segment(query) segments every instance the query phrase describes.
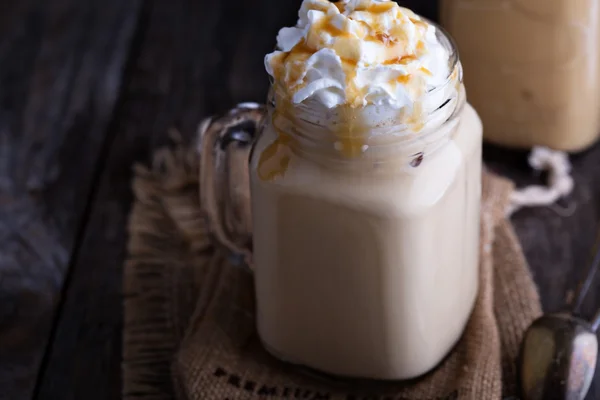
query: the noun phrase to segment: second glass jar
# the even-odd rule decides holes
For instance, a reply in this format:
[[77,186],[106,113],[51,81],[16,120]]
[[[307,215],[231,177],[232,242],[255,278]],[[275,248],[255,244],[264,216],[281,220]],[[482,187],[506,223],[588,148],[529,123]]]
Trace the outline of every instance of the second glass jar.
[[441,0],[441,22],[457,42],[465,70],[465,81],[470,100],[483,120],[485,139],[492,143],[509,147],[526,148],[545,146],[558,150],[576,152],[585,149],[596,141],[600,132],[600,0]]

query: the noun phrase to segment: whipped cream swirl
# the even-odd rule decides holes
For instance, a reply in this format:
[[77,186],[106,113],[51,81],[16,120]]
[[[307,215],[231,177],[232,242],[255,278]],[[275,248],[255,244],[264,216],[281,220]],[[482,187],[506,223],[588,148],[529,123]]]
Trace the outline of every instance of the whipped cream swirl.
[[413,106],[425,92],[446,82],[449,76],[448,51],[437,39],[436,27],[409,10],[389,0],[344,0],[334,3],[327,0],[304,0],[300,10],[297,27],[282,28],[277,37],[277,50],[265,57],[266,68],[278,87],[296,104],[315,99],[329,109],[344,105],[363,107],[367,105],[384,105],[398,109]]

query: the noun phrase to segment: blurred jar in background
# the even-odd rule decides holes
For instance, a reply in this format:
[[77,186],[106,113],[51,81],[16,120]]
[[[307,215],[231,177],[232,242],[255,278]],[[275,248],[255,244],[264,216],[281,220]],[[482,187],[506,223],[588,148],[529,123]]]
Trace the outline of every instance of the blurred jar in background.
[[600,134],[600,0],[440,0],[442,24],[456,40],[465,73],[465,85],[469,94],[469,102],[476,108],[484,123],[484,137],[488,142],[509,147],[528,148],[539,145],[576,153],[591,145]]

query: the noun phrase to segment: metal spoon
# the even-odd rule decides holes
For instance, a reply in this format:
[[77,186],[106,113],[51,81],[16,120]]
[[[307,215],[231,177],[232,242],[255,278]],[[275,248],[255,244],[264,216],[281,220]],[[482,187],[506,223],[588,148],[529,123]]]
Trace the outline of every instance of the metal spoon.
[[588,271],[586,279],[580,287],[575,304],[571,312],[544,315],[532,323],[525,334],[521,349],[519,367],[522,400],[583,400],[587,394],[593,379],[598,355],[598,342],[596,332],[600,326],[600,308],[591,322],[586,321],[578,317],[581,306],[600,265],[600,246],[597,245],[595,255]]

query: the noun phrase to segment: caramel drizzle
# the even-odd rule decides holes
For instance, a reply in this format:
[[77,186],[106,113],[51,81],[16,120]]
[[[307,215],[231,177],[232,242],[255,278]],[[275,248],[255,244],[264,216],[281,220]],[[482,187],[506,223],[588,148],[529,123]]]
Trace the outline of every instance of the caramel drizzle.
[[421,67],[418,69],[426,75],[429,76],[433,76],[433,74],[430,70],[425,67]]
[[[357,157],[363,152],[363,148],[366,143],[365,128],[358,121],[356,109],[362,106],[365,94],[354,82],[357,74],[357,60],[341,57],[343,67],[346,77],[346,99],[351,99],[348,104],[340,107],[340,115],[343,120],[336,133],[339,145],[339,150],[345,157]],[[307,59],[313,55],[316,50],[310,46],[317,32],[325,32],[335,38],[352,38],[351,34],[336,27],[332,22],[333,15],[329,15],[312,27],[306,40],[299,43],[289,52],[276,61],[275,72],[275,79],[289,87],[296,89],[304,84],[300,80],[304,72],[304,65]],[[271,180],[284,175],[289,165],[291,152],[290,147],[292,138],[277,128],[276,121],[279,115],[276,111],[273,116],[273,125],[278,135],[277,139],[264,150],[259,159],[259,176],[265,180]],[[395,53],[401,53],[405,49],[399,48],[404,38],[404,32],[400,29],[393,30],[389,33],[382,32],[360,21],[365,28],[361,39],[382,43]],[[382,63],[387,66],[396,64],[405,65],[418,60],[418,56],[426,50],[423,41],[419,41],[415,53],[392,58]],[[359,7],[354,11],[364,11],[374,14],[381,14],[396,8],[396,3],[392,2],[371,4],[367,7]],[[413,113],[408,119],[408,123],[414,126],[415,130],[420,130],[419,126],[422,115],[422,108],[420,104],[416,104]],[[413,77],[412,73],[399,76],[393,80],[399,84],[408,85]],[[423,21],[410,17],[410,21],[416,25],[421,31],[427,28],[427,24]],[[345,3],[333,3],[340,13],[345,12]],[[432,72],[422,66],[419,70],[424,75],[431,76]],[[318,7],[319,11],[327,12],[327,6]],[[273,168],[265,168],[269,164]],[[288,71],[286,76],[286,65]]]
[[294,139],[279,127],[279,120],[286,117],[285,115],[289,114],[287,105],[282,105],[283,111],[275,110],[271,122],[277,136],[275,140],[264,149],[259,158],[257,168],[258,177],[263,181],[272,181],[279,177],[283,177],[288,170],[291,159],[291,146]]
[[360,6],[355,9],[355,11],[364,11],[373,14],[381,14],[389,11],[393,9],[396,5],[395,3],[390,1],[391,2],[383,3],[376,3],[372,4],[367,7]]
[[[334,15],[329,15],[312,27],[306,40],[299,42],[286,56],[274,62],[278,65],[274,68],[276,74],[275,78],[293,90],[303,86],[301,79],[304,73],[305,63],[316,50],[313,46],[318,45],[319,39],[317,32],[325,32],[335,38],[352,38],[351,33],[338,28],[332,22]],[[351,100],[349,104],[359,106],[363,104],[364,93],[356,87],[354,81],[357,73],[356,68],[359,60],[343,56],[353,51],[339,51],[347,47],[345,43],[338,43],[336,53],[343,53],[339,56],[343,62],[343,68],[346,75],[346,98]],[[379,42],[390,48],[391,53],[401,53],[406,50],[401,46],[403,33],[401,29],[389,33],[378,31],[373,32],[371,27],[360,21],[365,27],[365,33],[361,39]],[[391,65],[397,64],[404,65],[418,60],[418,55],[425,50],[423,40],[417,44],[417,54],[411,54],[398,57],[392,57],[382,64]],[[392,10],[398,6],[393,2],[371,4],[367,6],[360,6],[354,11],[364,11],[374,14],[380,14]],[[345,11],[345,3],[333,3],[340,13]],[[327,6],[317,3],[315,8],[324,12],[328,12]],[[427,27],[424,22],[416,18],[410,17],[411,22]],[[429,71],[425,69],[420,70],[427,75],[432,75]],[[400,14],[402,9],[398,8]]]
[[342,122],[336,133],[339,145],[338,151],[346,158],[355,158],[359,156],[363,153],[363,148],[366,143],[366,137],[365,133],[368,132],[368,128],[362,125],[357,113],[357,108],[350,105],[345,106],[341,106],[339,110]]
[[385,65],[406,65],[410,63],[411,62],[417,61],[418,59],[416,55],[410,54],[412,55],[407,55],[395,58],[388,60],[383,63]]
[[279,177],[283,177],[288,170],[291,158],[291,151],[289,146],[291,138],[288,136],[279,135],[268,147],[266,147],[260,156],[258,164],[258,176],[263,181],[272,181]]
[[391,35],[387,33],[381,32],[377,32],[373,35],[369,35],[366,39],[370,41],[383,43],[385,47],[392,47],[398,44],[399,40],[398,38]]

